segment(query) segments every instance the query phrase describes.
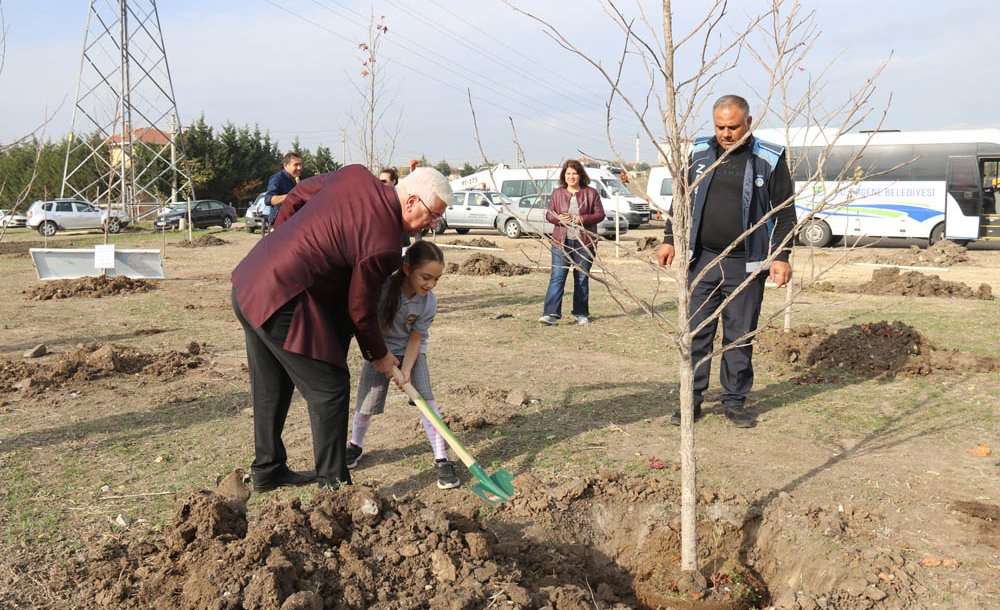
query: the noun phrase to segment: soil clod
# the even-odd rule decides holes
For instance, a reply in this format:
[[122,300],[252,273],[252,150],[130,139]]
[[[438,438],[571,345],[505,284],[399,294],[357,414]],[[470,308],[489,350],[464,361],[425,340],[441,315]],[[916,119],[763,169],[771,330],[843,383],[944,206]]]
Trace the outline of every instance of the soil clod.
[[758,336],[758,350],[771,354],[779,360],[808,373],[798,379],[803,382],[839,382],[839,374],[872,378],[883,376],[920,376],[942,371],[976,371],[987,372],[1000,368],[1000,360],[951,350],[937,350],[916,328],[899,321],[855,324],[832,332],[816,326],[805,325],[793,328],[788,332],[775,328],[769,328]]
[[30,299],[39,301],[70,298],[79,296],[97,298],[147,292],[156,288],[156,284],[140,279],[132,279],[125,276],[99,276],[68,280],[56,280],[48,281],[26,292]]
[[510,263],[501,258],[481,253],[475,253],[460,264],[449,263],[447,267],[448,273],[455,273],[465,275],[484,276],[491,275],[512,276],[530,274],[531,268],[515,263]]
[[191,241],[185,240],[178,242],[177,246],[184,248],[209,247],[225,245],[230,243],[213,235],[203,235]]
[[897,268],[883,268],[874,271],[870,280],[859,285],[840,285],[827,282],[818,282],[813,285],[813,289],[830,292],[901,296],[961,298],[968,299],[993,300],[992,290],[989,284],[982,283],[976,290],[963,283],[945,280],[936,275],[929,275],[914,271],[903,272]]

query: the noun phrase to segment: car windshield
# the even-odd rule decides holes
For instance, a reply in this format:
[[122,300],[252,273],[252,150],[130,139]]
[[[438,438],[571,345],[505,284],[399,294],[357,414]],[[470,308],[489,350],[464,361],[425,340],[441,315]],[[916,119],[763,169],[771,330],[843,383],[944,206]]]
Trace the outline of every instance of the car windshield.
[[186,212],[188,204],[188,202],[177,202],[169,206],[169,212]]
[[622,182],[613,178],[602,178],[601,181],[609,192],[611,196],[623,196],[628,197],[633,195]]
[[496,192],[490,192],[486,194],[494,205],[512,205],[513,203],[511,199],[500,193]]

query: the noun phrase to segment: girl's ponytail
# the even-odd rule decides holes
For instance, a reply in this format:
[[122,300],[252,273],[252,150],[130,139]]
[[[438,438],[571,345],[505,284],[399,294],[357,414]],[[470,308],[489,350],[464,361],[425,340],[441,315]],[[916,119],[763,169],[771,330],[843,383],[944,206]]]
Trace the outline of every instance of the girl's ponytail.
[[[380,324],[384,330],[390,326],[398,311],[403,282],[407,278],[402,268],[392,274],[388,280],[382,295],[382,300],[379,307]],[[404,257],[403,265],[409,265],[411,272],[415,272],[420,266],[427,262],[435,262],[444,263],[444,256],[442,250],[431,241],[423,240],[416,242],[408,248]]]

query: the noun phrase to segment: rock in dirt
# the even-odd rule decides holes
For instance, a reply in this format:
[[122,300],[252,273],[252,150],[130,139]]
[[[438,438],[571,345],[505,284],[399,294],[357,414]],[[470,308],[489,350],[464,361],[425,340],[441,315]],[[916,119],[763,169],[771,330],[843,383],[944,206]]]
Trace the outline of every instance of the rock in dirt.
[[44,356],[48,353],[48,347],[44,344],[39,344],[24,353],[24,358],[29,359],[38,358]]
[[204,235],[192,240],[194,241],[184,240],[178,242],[177,246],[184,248],[209,247],[225,245],[230,243],[212,235]]
[[510,391],[506,398],[506,403],[512,406],[522,406],[527,404],[529,400],[528,394],[522,389],[515,389]]
[[447,269],[448,273],[455,273],[465,275],[483,276],[490,275],[512,276],[529,274],[532,270],[525,266],[514,263],[510,263],[501,258],[489,254],[475,253],[460,264],[449,263]]
[[104,276],[67,280],[56,280],[48,281],[26,292],[30,299],[38,301],[69,298],[79,296],[97,298],[147,292],[156,288],[156,284],[140,279],[133,279],[123,276],[108,277]]
[[281,606],[280,610],[323,610],[324,605],[321,597],[313,591],[299,591],[289,596]]

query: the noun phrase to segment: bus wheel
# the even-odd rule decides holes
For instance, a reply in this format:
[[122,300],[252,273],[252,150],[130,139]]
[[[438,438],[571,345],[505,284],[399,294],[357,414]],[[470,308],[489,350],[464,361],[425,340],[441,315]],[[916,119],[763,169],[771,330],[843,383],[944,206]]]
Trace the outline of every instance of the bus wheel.
[[830,243],[832,239],[832,232],[830,227],[825,221],[819,220],[810,220],[799,229],[798,238],[801,244],[810,247],[815,247],[819,248],[824,247]]
[[928,247],[942,240],[944,236],[944,223],[940,223],[932,229],[930,234],[928,242]]

